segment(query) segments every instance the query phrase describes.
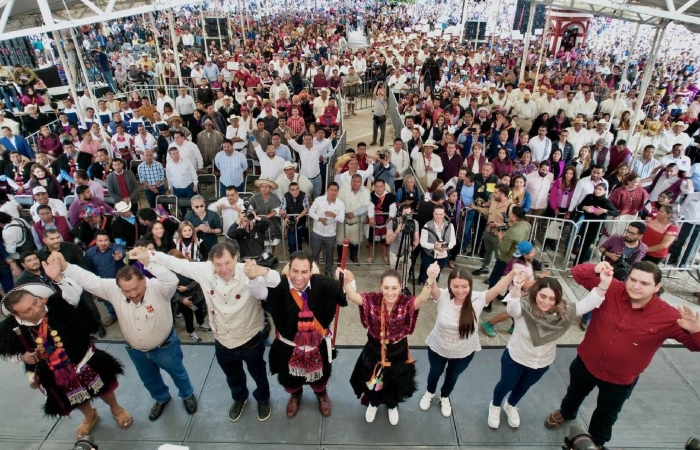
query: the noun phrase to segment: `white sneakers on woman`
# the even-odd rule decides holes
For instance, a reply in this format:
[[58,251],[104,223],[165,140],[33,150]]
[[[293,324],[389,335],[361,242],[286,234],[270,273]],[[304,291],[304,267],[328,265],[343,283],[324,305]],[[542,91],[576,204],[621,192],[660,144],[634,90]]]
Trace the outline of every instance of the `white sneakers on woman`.
[[392,425],[397,425],[399,421],[399,416],[398,407],[394,407],[396,408],[392,408],[388,409],[388,413],[389,421]]
[[[432,403],[435,394],[426,391],[426,392],[421,399],[419,405],[421,410],[425,411],[429,409]],[[451,404],[449,398],[445,397],[441,397],[439,400],[441,407],[441,412],[444,417],[450,417],[452,412]]]
[[490,402],[489,407],[488,426],[494,429],[498,428],[500,424],[500,418],[501,408],[494,405]]
[[447,418],[451,416],[452,410],[450,401],[448,397],[441,397],[439,400],[441,407],[441,412],[443,416]]
[[[504,406],[504,410],[507,416],[509,426],[513,428],[518,428],[520,424],[520,419],[518,411],[516,407],[511,405],[506,401]],[[500,426],[500,418],[501,408],[490,404],[489,407],[489,411],[488,424],[490,428],[496,429]]]
[[419,405],[421,410],[425,411],[429,409],[431,405],[432,401],[434,397],[434,393],[431,393],[426,391],[426,392],[421,399]]
[[371,423],[375,420],[376,415],[378,408],[378,407],[370,405],[367,408],[365,418],[366,418],[366,422]]
[[504,410],[507,416],[509,426],[513,428],[518,428],[520,424],[520,419],[517,407],[511,405],[506,401],[504,406]]

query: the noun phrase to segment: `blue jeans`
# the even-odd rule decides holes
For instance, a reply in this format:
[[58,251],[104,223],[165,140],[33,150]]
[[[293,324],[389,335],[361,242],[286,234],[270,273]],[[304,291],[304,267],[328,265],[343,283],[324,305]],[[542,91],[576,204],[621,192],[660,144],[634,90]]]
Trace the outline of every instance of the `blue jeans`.
[[582,403],[595,387],[599,389],[596,408],[591,417],[588,430],[595,445],[602,446],[611,439],[612,428],[615,423],[623,405],[630,396],[638,380],[638,376],[630,385],[619,385],[600,380],[590,373],[581,359],[577,356],[570,365],[570,380],[566,395],[562,401],[560,409],[563,417],[568,420],[574,420]]
[[170,375],[179,391],[178,395],[183,399],[190,397],[195,392],[183,363],[183,355],[179,339],[173,328],[167,340],[159,348],[146,352],[136,350],[127,345],[127,352],[135,367],[141,380],[153,399],[159,403],[165,403],[170,397],[169,390],[162,377],[160,369],[162,369]]
[[112,73],[109,69],[108,71],[102,71],[102,73],[104,80],[108,85],[114,94],[118,92],[118,90]]
[[462,243],[461,248],[463,252],[467,249],[471,239],[471,235],[474,222],[476,215],[476,210],[469,210],[466,214],[465,225],[463,230]]
[[[427,269],[433,262],[437,261],[439,265],[441,271],[446,265],[449,259],[449,255],[446,257],[437,260],[428,254],[428,253],[425,249],[421,248],[421,263],[418,282],[419,284],[423,284],[428,278],[427,273]],[[436,281],[440,280],[438,275],[438,277]]]
[[488,283],[489,289],[495,286],[500,280],[503,276],[505,270],[508,263],[505,262],[497,258],[493,269],[489,278]]
[[449,397],[455,386],[458,378],[467,368],[472,360],[475,353],[472,353],[466,357],[454,359],[446,358],[441,356],[429,348],[428,351],[428,358],[430,366],[427,384],[427,391],[434,394],[440,377],[444,372],[445,376],[442,388],[441,387],[440,397]]
[[305,224],[299,227],[291,226],[288,227],[288,236],[289,250],[290,254],[298,250],[302,250],[302,245],[304,241],[309,242],[308,230]]
[[245,362],[249,372],[257,386],[253,393],[254,398],[259,402],[269,400],[270,392],[264,356],[265,347],[262,332],[241,346],[228,349],[215,340],[215,353],[217,361],[226,376],[227,383],[231,391],[232,398],[236,402],[245,402],[249,396],[243,362]]
[[318,198],[321,194],[322,190],[322,179],[320,173],[317,177],[309,179],[312,184],[313,188],[313,197],[314,199]]
[[18,97],[17,92],[14,86],[4,86],[0,88],[0,92],[1,92],[7,109],[12,110],[13,106],[19,111],[24,111]]
[[158,188],[157,187],[158,192],[157,194],[153,192],[149,189],[144,189],[145,195],[150,208],[155,208],[155,201],[157,196],[160,195],[165,195],[166,191],[165,186],[161,184]]
[[194,196],[194,192],[193,190],[194,186],[195,185],[191,184],[185,188],[172,188],[173,192],[173,193],[178,199],[182,198],[186,198],[188,199]]
[[511,357],[507,348],[503,353],[501,360],[501,377],[494,390],[493,399],[492,404],[497,407],[501,406],[506,395],[510,392],[508,403],[512,406],[516,406],[517,404],[527,392],[546,372],[549,368],[549,366],[537,369],[533,369],[515,362]]

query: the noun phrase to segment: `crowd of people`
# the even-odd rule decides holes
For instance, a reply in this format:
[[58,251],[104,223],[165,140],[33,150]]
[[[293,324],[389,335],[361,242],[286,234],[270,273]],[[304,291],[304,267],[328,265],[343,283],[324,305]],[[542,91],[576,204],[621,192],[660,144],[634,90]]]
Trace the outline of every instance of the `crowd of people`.
[[[369,338],[349,380],[371,423],[382,404],[394,426],[399,422],[398,406],[417,392],[416,372],[407,343],[421,307],[432,298],[439,314],[428,340],[430,368],[420,409],[429,410],[444,372],[439,401],[443,416],[451,416],[450,393],[480,347],[478,330],[495,337],[494,324],[512,318],[511,335],[489,409],[488,426],[498,429],[502,407],[512,428],[521,425],[517,405],[553,362],[557,341],[577,320],[586,334],[571,368],[571,382],[560,409],[545,419],[551,429],[575,418],[582,402],[595,386],[607,393],[588,429],[599,448],[609,441],[616,417],[657,348],[669,337],[700,351],[700,318],[686,308],[677,311],[660,300],[661,265],[694,266],[700,229],[700,168],[695,151],[700,107],[693,57],[686,52],[661,62],[649,92],[637,92],[646,58],[643,54],[595,51],[578,44],[536,62],[541,40],[524,50],[520,41],[493,39],[493,45],[461,44],[456,36],[437,37],[415,28],[405,6],[364,5],[310,11],[306,21],[282,13],[257,17],[245,32],[232,23],[232,39],[207,40],[195,9],[176,10],[174,40],[169,35],[165,16],[152,17],[153,29],[132,18],[80,28],[81,49],[65,45],[69,67],[80,50],[110,91],[98,99],[89,87],[55,104],[31,69],[17,67],[6,74],[14,81],[0,85],[5,102],[0,115],[0,224],[2,238],[0,272],[7,318],[0,326],[0,354],[26,364],[32,382],[46,389],[46,414],[62,417],[77,407],[85,417],[76,433],[87,435],[99,419],[89,400],[102,397],[122,429],[133,423],[114,395],[122,364],[93,345],[90,335],[105,336],[107,327],[118,325],[128,344],[128,355],[154,402],[148,419],[157,420],[172,397],[159,371],[171,375],[187,412],[194,415],[198,406],[172,322],[181,313],[191,341],[201,342],[200,333],[213,332],[217,359],[231,391],[230,421],[238,421],[249,396],[242,360],[254,381],[259,421],[272,414],[266,364],[290,396],[285,415],[295,417],[306,383],[317,397],[321,415],[331,415],[332,405],[327,388],[333,356],[330,327],[337,307],[356,302]],[[591,293],[577,302],[566,302],[558,282],[537,259],[536,245],[562,242],[573,238],[574,279]],[[347,239],[349,262],[358,264],[361,245],[368,245],[368,262],[387,265],[378,293],[358,293],[352,272],[335,267]],[[359,96],[372,97],[372,139],[335,154],[343,119],[358,115],[355,106]],[[661,320],[663,332],[651,337],[643,326],[623,339],[645,341],[631,353],[626,345],[599,341],[624,321],[620,309],[634,311],[642,321]],[[412,273],[420,258],[418,295],[405,295],[405,269]],[[394,101],[402,121],[397,138],[384,139]],[[470,272],[454,263],[460,252],[481,256],[481,266]],[[159,46],[158,56],[131,53],[123,44],[138,41]],[[349,28],[365,30],[369,45],[354,50],[346,39]],[[280,276],[275,248],[287,247],[291,261]],[[497,298],[507,303],[507,311],[479,322]],[[488,275],[488,291],[473,292],[474,277]],[[175,196],[181,207],[169,209],[162,196]],[[436,284],[447,265],[449,273],[445,290]],[[630,73],[622,74],[624,56],[634,60]],[[273,341],[267,364],[263,356],[266,338]],[[94,300],[104,303],[108,317],[101,317]],[[598,370],[600,360],[612,361],[610,370]],[[524,78],[518,68],[525,57]]]

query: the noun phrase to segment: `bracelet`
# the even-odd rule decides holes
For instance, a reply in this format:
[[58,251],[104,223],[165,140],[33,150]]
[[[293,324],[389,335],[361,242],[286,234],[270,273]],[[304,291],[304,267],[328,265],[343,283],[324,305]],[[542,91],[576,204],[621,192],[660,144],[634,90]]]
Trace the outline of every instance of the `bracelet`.
[[428,284],[426,283],[428,282],[424,283],[424,287],[427,287],[432,288],[434,285],[434,281],[432,284]]
[[596,288],[602,290],[602,291],[606,291],[610,288],[601,288],[600,286],[596,286]]

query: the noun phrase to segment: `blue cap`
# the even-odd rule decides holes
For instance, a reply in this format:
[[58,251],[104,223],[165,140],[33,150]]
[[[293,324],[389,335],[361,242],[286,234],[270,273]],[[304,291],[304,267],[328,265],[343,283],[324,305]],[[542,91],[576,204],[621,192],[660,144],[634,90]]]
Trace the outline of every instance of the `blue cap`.
[[534,248],[533,244],[531,242],[527,241],[523,241],[518,244],[515,252],[513,256],[516,257],[521,257],[532,252]]

